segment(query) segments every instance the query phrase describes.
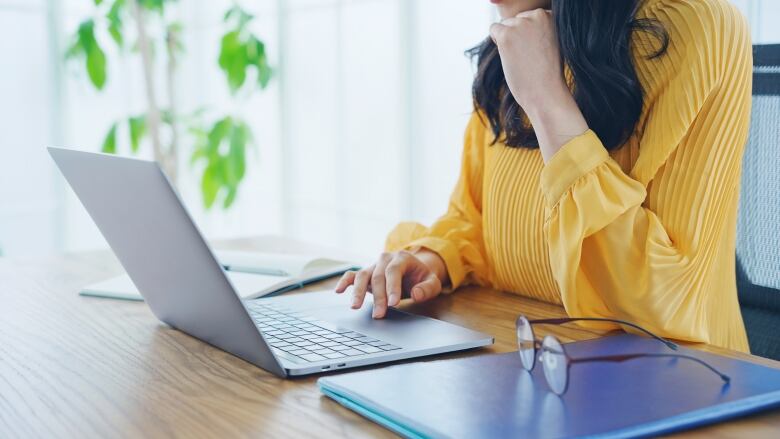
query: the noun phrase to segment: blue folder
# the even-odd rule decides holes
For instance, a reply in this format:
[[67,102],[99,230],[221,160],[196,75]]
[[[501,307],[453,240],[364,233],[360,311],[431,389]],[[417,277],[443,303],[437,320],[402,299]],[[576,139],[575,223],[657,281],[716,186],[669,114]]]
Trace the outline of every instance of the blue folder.
[[[571,365],[568,391],[560,397],[548,390],[540,362],[531,374],[523,369],[517,353],[483,355],[457,359],[411,363],[320,378],[317,383],[324,394],[350,409],[406,437],[456,437],[467,438],[526,437],[631,437],[656,435],[716,422],[780,406],[780,370],[681,347],[678,352],[702,359],[731,377],[730,383],[725,383],[716,375],[694,361],[659,357],[641,358],[621,363],[586,362]],[[564,345],[571,358],[634,353],[674,353],[657,340],[626,334]]]

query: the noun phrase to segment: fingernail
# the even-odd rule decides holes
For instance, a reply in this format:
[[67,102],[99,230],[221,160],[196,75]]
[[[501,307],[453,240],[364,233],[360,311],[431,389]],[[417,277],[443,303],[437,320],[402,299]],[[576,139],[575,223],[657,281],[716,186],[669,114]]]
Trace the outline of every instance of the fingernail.
[[400,295],[397,293],[390,293],[388,301],[388,303],[390,306],[394,306],[398,304]]
[[420,288],[414,288],[411,293],[412,297],[415,301],[417,301],[421,300],[422,296],[422,292]]
[[358,305],[358,298],[357,296],[353,296],[352,301],[352,306],[354,307]]

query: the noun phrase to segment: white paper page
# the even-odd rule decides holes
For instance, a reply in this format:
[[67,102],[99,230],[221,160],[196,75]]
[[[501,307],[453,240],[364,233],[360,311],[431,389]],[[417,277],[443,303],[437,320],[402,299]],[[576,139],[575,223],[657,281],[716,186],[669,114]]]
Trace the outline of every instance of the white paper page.
[[[128,275],[124,274],[98,283],[93,284],[86,287],[80,292],[83,295],[130,300],[144,300]],[[262,291],[268,290],[276,285],[289,281],[288,277],[275,276],[237,272],[225,272],[238,293],[243,298],[253,296]]]
[[291,254],[267,253],[251,251],[221,251],[219,250],[214,252],[221,264],[231,271],[241,271],[245,272],[274,274],[286,276],[298,276],[303,272],[307,264],[316,258],[309,255]]

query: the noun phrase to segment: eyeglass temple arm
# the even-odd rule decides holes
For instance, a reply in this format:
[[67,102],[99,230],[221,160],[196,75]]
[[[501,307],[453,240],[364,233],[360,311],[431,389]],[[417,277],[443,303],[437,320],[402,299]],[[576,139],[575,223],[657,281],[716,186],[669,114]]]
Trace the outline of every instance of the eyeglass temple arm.
[[721,378],[725,382],[730,382],[730,377],[727,375],[722,373],[706,362],[695,357],[682,354],[648,354],[633,354],[595,357],[574,359],[569,360],[572,363],[576,363],[593,362],[597,361],[602,362],[622,362],[644,357],[650,357],[681,358],[688,359],[700,364],[710,370]]
[[545,319],[529,320],[529,323],[534,324],[553,324],[558,325],[571,322],[580,321],[592,321],[616,323],[632,327],[663,343],[671,349],[674,350],[678,350],[678,345],[668,340],[656,335],[644,328],[633,323],[621,320],[605,318],[590,318],[582,317],[580,318],[569,318]]

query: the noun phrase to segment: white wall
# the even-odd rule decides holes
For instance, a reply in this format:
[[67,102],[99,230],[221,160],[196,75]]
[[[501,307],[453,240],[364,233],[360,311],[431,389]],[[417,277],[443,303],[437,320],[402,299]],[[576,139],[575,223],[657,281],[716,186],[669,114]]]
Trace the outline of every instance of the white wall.
[[[400,219],[413,219],[428,223],[443,211],[458,170],[463,130],[471,107],[469,87],[473,70],[462,52],[485,36],[494,13],[486,0],[258,0],[241,2],[258,17],[253,29],[268,43],[272,62],[281,70],[271,87],[240,109],[232,108],[216,60],[223,11],[232,3],[228,0],[179,0],[175,12],[185,26],[185,53],[177,90],[187,110],[207,104],[221,111],[240,111],[250,120],[258,140],[258,154],[250,154],[251,163],[238,200],[230,211],[202,210],[196,174],[184,163],[181,191],[197,222],[211,238],[281,233],[370,255],[379,249],[388,230]],[[80,69],[62,65],[61,52],[78,23],[91,9],[92,0],[0,0],[0,160],[0,246],[5,254],[18,255],[98,248],[106,244],[47,156],[43,147],[57,145],[96,151],[110,122],[130,112],[141,112],[145,104],[137,59],[111,56],[109,84],[103,93],[94,93]],[[735,0],[752,22],[754,42],[780,42],[780,2],[769,0]]]

